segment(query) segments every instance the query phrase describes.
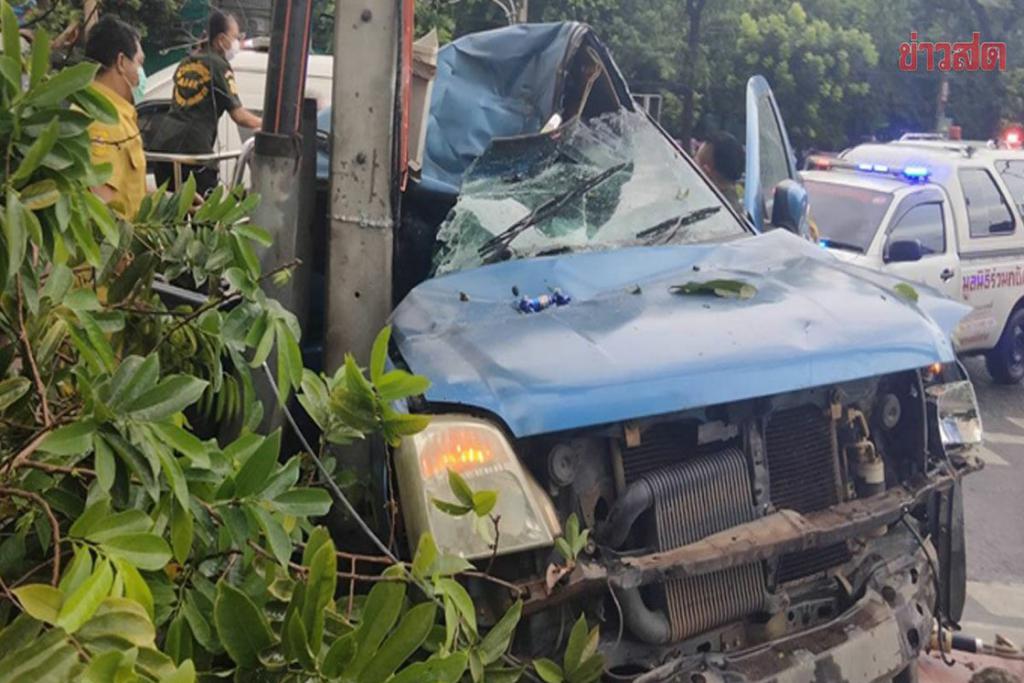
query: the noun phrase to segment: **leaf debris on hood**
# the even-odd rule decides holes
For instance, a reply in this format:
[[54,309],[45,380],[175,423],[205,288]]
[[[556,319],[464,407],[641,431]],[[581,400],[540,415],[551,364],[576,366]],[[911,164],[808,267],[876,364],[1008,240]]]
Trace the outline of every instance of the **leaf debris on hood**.
[[670,291],[675,294],[686,295],[712,295],[724,298],[751,299],[758,291],[753,285],[739,280],[723,279],[715,279],[701,282],[693,281],[671,287]]
[[911,302],[916,303],[919,299],[919,295],[915,288],[909,284],[905,283],[900,283],[894,286],[894,292],[903,298]]

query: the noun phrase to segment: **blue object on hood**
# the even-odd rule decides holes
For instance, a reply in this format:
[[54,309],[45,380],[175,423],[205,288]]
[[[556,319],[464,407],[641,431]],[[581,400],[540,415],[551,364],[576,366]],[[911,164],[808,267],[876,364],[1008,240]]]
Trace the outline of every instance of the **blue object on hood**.
[[[428,401],[489,411],[503,421],[515,436],[524,437],[640,418],[885,374],[955,360],[949,334],[970,309],[917,285],[918,302],[908,301],[892,290],[902,280],[843,263],[819,247],[780,230],[716,245],[635,248],[504,262],[429,280],[416,287],[393,314],[394,335],[401,355],[412,371],[431,378]],[[752,299],[671,293],[672,286],[715,279],[737,280],[757,288]],[[515,311],[512,286],[525,293],[557,288],[573,294],[573,304],[526,315]]]

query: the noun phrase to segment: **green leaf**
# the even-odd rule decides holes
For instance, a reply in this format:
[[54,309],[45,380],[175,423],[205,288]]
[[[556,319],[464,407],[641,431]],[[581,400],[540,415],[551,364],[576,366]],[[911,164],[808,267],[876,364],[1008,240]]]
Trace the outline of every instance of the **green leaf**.
[[498,661],[508,649],[522,614],[522,600],[517,600],[506,612],[500,620],[490,629],[481,642],[479,649],[481,658],[485,665],[489,665]]
[[101,436],[97,434],[97,438],[102,438],[108,442],[115,452],[123,461],[131,472],[138,478],[152,500],[158,501],[160,497],[160,487],[154,476],[153,470],[141,452],[133,445],[116,433],[105,433]]
[[432,499],[432,504],[441,511],[452,516],[458,517],[466,515],[473,511],[472,507],[465,506],[452,503],[437,499]]
[[71,95],[83,90],[91,83],[99,66],[97,63],[84,62],[80,64],[62,69],[30,92],[26,101],[37,107],[43,107],[56,105]]
[[322,672],[330,678],[338,678],[351,662],[355,654],[356,646],[356,632],[352,631],[335,640],[330,647],[324,657],[322,668]]
[[115,123],[117,119],[117,111],[111,102],[94,87],[89,86],[72,94],[69,99],[91,117],[101,123]]
[[[109,683],[124,679],[119,679],[119,673],[123,670],[125,654],[120,651],[112,650],[92,657],[88,666],[82,674],[84,683]],[[134,668],[134,662],[131,667]]]
[[292,543],[287,533],[281,523],[275,519],[271,513],[258,506],[252,505],[248,507],[255,516],[266,538],[270,551],[283,568],[287,569],[292,554]]
[[112,538],[122,535],[149,531],[152,525],[152,519],[140,510],[132,509],[116,513],[105,515],[90,525],[83,535],[86,539],[96,543],[102,543]]
[[104,600],[91,619],[82,626],[77,635],[83,643],[88,644],[93,641],[99,641],[115,638],[141,648],[154,647],[155,629],[142,605],[135,601],[125,598],[109,597]]
[[173,454],[163,448],[157,448],[156,451],[160,461],[162,470],[177,501],[185,508],[189,505],[189,497],[188,484],[180,464]]
[[555,539],[555,548],[562,556],[567,561],[576,561],[576,555],[572,548],[565,538],[560,537]]
[[588,627],[585,616],[581,614],[579,618],[575,623],[571,631],[564,655],[563,662],[563,668],[568,677],[579,667],[583,660],[583,653],[588,641]]
[[181,612],[170,622],[162,649],[177,663],[190,659],[193,655],[192,639],[185,616]]
[[4,55],[14,59],[19,59],[21,52],[21,44],[18,20],[9,3],[4,2],[2,12],[3,36]]
[[58,589],[46,584],[27,584],[11,590],[27,614],[36,619],[51,624],[56,622],[64,601],[64,596]]
[[196,182],[194,174],[189,173],[188,177],[183,186],[178,192],[177,205],[177,221],[182,222],[192,205],[195,198],[196,190]]
[[190,460],[195,467],[208,468],[210,463],[207,447],[196,437],[191,433],[171,423],[158,423],[151,426],[152,430],[160,440]]
[[371,353],[370,374],[372,382],[377,383],[383,378],[385,370],[388,353],[388,346],[391,335],[391,328],[388,326],[382,329],[378,334],[373,344]]
[[76,546],[73,558],[71,564],[65,569],[58,586],[60,591],[64,594],[69,594],[76,590],[93,572],[93,562],[92,555],[88,548],[84,546]]
[[310,650],[307,635],[300,615],[296,612],[292,612],[286,620],[284,627],[284,636],[289,653],[308,671],[317,669],[315,659]]
[[29,84],[30,88],[35,87],[48,73],[50,64],[49,60],[50,56],[50,36],[48,32],[43,29],[38,29],[33,37],[31,52],[29,75]]
[[164,539],[154,534],[146,533],[138,533],[119,536],[110,539],[101,544],[103,549],[109,554],[123,559],[133,564],[139,569],[150,571],[156,571],[162,569],[171,558],[171,551]]
[[161,380],[157,385],[140,396],[127,416],[139,421],[161,421],[183,410],[198,401],[208,385],[206,381],[187,375],[170,375]]
[[39,450],[57,455],[77,455],[88,452],[92,447],[94,433],[96,429],[96,424],[90,420],[84,420],[57,429],[49,434],[39,446]]
[[190,510],[173,501],[171,520],[171,542],[174,558],[181,564],[185,564],[191,551],[193,540],[193,517]]
[[56,182],[51,179],[44,179],[30,185],[21,190],[20,197],[23,206],[30,211],[38,211],[49,207],[55,204],[60,197]]
[[283,513],[295,516],[307,517],[322,516],[328,513],[332,502],[330,495],[324,489],[316,488],[295,488],[279,495],[273,499],[272,504]]
[[913,303],[916,303],[919,299],[919,295],[916,289],[908,283],[898,283],[893,288],[894,292],[904,299]]
[[398,626],[361,673],[359,679],[361,683],[382,683],[413,655],[423,643],[434,624],[437,609],[433,602],[426,602],[411,608],[402,618]]
[[39,137],[32,143],[11,179],[11,184],[17,186],[28,180],[36,170],[53,147],[58,138],[59,122],[55,116],[50,122]]
[[78,652],[67,640],[67,634],[58,628],[47,631],[31,645],[0,660],[0,683],[18,683],[24,682],[40,683],[45,680],[49,683],[63,683],[73,678],[72,672],[78,665]]
[[495,506],[497,501],[498,495],[497,491],[486,490],[484,491],[478,491],[473,494],[473,507],[475,514],[479,517],[485,517],[491,513]]
[[570,683],[596,683],[602,679],[604,672],[604,659],[602,655],[598,654],[591,657],[583,661],[576,671],[568,676]]
[[468,655],[464,652],[457,652],[445,658],[431,659],[425,662],[417,662],[404,669],[391,679],[389,683],[459,683],[468,665]]
[[274,642],[274,637],[264,615],[246,594],[222,580],[217,585],[217,591],[214,609],[214,621],[221,641],[232,660],[242,668],[253,668],[258,665],[258,654]]
[[158,354],[152,354],[144,359],[138,356],[130,356],[122,360],[121,364],[111,379],[109,401],[112,409],[120,410],[126,407],[133,406],[142,395],[155,387],[159,379],[160,367]]
[[463,558],[455,555],[447,554],[441,554],[431,567],[429,573],[430,576],[451,576],[468,571],[473,570],[473,565]]
[[29,391],[31,383],[28,379],[20,377],[16,377],[0,382],[0,413],[4,410],[17,401]]
[[91,576],[82,583],[79,587],[64,600],[56,619],[55,625],[62,628],[70,634],[74,634],[80,628],[93,616],[103,601],[109,594],[113,581],[113,574],[109,561],[103,560],[95,567]]
[[302,610],[302,618],[310,647],[314,654],[319,653],[323,640],[326,609],[333,599],[337,582],[337,558],[333,541],[322,545],[313,557],[310,567],[309,576],[305,592],[305,598]]
[[420,536],[411,569],[414,577],[421,580],[429,577],[429,573],[430,569],[434,564],[438,554],[436,544],[431,534],[425,533]]
[[196,679],[196,674],[195,667],[192,661],[188,660],[181,663],[175,671],[163,676],[159,679],[159,683],[195,683]]
[[243,498],[254,494],[262,490],[265,486],[278,461],[280,449],[281,432],[279,428],[264,440],[256,450],[244,463],[235,477],[235,497]]
[[406,593],[405,583],[390,581],[376,583],[366,599],[359,627],[356,633],[356,655],[346,671],[356,678],[377,652],[386,635],[391,631],[398,619]]
[[738,280],[722,279],[716,279],[702,282],[694,281],[671,287],[670,291],[675,294],[686,295],[712,295],[724,298],[751,299],[756,295],[757,289],[753,285]]
[[437,582],[437,587],[443,594],[451,599],[470,632],[477,634],[477,621],[475,608],[471,598],[465,588],[459,583],[453,579],[449,578],[440,578]]
[[87,507],[77,518],[68,531],[68,535],[72,537],[85,538],[87,534],[91,532],[95,526],[108,517],[111,513],[109,500],[105,498],[101,498]]
[[40,621],[27,614],[22,613],[0,630],[0,660],[13,653],[17,652],[30,645],[38,637],[43,625]]
[[116,465],[113,452],[106,440],[99,436],[94,439],[94,464],[98,483],[102,490],[109,492],[114,484],[116,476]]
[[119,574],[124,582],[124,593],[125,597],[136,602],[144,608],[150,620],[154,620],[155,616],[154,607],[154,599],[149,585],[138,571],[131,564],[117,559],[115,563]]
[[563,683],[564,679],[561,668],[554,662],[545,658],[540,658],[532,662],[534,668],[537,673],[545,683]]
[[7,271],[5,277],[9,280],[20,268],[25,256],[27,243],[27,237],[24,225],[23,208],[14,190],[8,190],[7,195],[7,203],[5,217],[2,226],[6,242],[7,260]]
[[411,374],[403,370],[394,370],[384,375],[376,385],[378,393],[383,402],[388,403],[410,397],[424,394],[429,388],[431,383],[426,377]]
[[449,485],[459,502],[468,507],[472,508],[474,504],[473,492],[464,479],[457,471],[448,468],[448,477]]
[[328,531],[323,526],[318,526],[313,529],[307,540],[306,546],[303,552],[302,565],[308,568],[311,566],[319,550],[326,545],[330,543],[333,549],[333,541]]
[[120,234],[110,208],[97,196],[90,192],[84,194],[84,198],[89,214],[108,243],[114,246],[118,246]]
[[264,247],[269,247],[274,242],[269,232],[262,228],[249,224],[241,224],[234,227],[233,231],[237,234],[251,240]]
[[262,365],[267,359],[272,349],[275,338],[275,327],[272,325],[267,325],[257,345],[250,363],[250,367],[256,368]]

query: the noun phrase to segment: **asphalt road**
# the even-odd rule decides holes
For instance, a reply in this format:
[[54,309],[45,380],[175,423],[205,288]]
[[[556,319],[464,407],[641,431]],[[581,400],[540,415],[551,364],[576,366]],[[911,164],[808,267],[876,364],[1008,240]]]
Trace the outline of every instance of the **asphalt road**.
[[993,383],[981,359],[969,359],[966,364],[974,382],[981,409],[986,441],[981,455],[986,462],[985,470],[965,478],[965,508],[967,535],[968,600],[962,623],[965,632],[990,641],[997,631],[1024,648],[1024,386],[1003,386]]

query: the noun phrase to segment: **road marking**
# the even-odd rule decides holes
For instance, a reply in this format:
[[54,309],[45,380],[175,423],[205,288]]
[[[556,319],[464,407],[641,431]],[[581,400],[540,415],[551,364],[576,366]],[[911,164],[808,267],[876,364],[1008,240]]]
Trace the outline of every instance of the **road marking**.
[[993,466],[1009,466],[1009,463],[995,452],[983,445],[976,448],[975,453],[978,457],[988,465]]
[[979,638],[987,644],[994,644],[997,633],[1010,640],[1019,647],[1024,643],[1024,628],[979,622],[971,621],[961,621],[960,625],[962,629],[961,633],[971,637]]
[[968,595],[977,602],[989,613],[996,616],[1012,619],[1020,619],[1024,613],[1024,584],[1016,583],[984,582],[967,581],[967,587]]
[[1012,417],[1007,416],[1006,418],[1012,423],[1024,431],[1024,418],[1020,418]]
[[1009,445],[1024,445],[1024,435],[1007,434],[985,430],[984,433],[984,441],[991,443]]

